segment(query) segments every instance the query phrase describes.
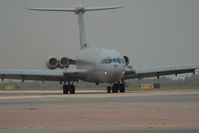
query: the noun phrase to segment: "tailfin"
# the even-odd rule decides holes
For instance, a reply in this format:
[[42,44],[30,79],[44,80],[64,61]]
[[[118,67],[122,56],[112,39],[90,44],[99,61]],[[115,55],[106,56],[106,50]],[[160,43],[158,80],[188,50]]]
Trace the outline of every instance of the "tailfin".
[[86,8],[81,5],[80,6],[73,8],[26,8],[29,10],[44,11],[58,11],[63,12],[61,11],[69,12],[73,12],[77,15],[78,15],[79,32],[80,42],[80,48],[83,49],[89,47],[89,45],[87,43],[85,31],[85,27],[83,18],[83,14],[88,11],[94,11],[103,10],[107,10],[121,8],[121,6],[112,6],[100,7]]

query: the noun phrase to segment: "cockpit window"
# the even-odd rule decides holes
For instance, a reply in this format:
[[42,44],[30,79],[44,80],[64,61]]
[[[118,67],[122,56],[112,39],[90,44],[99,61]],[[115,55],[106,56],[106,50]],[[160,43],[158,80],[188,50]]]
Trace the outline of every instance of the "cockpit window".
[[125,63],[123,59],[121,58],[106,58],[102,60],[101,63],[102,64],[111,64],[112,62],[117,63],[121,64],[119,63]]
[[117,62],[120,63],[121,63],[120,59],[118,57]]
[[107,64],[108,63],[107,59],[104,59],[104,64]]
[[117,61],[114,57],[113,62],[117,62]]
[[113,60],[112,59],[108,59],[108,62],[109,64],[113,62]]
[[103,59],[101,62],[101,64],[107,64],[107,62],[108,64],[107,59]]

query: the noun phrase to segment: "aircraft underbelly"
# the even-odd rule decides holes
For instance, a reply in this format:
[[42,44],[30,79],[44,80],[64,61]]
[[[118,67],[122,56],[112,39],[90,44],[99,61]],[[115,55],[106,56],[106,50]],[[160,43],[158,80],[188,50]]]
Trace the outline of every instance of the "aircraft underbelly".
[[105,75],[104,72],[105,71],[96,70],[93,70],[89,71],[88,75],[83,80],[88,82],[101,83],[113,83],[118,81],[121,80],[121,75],[119,73],[109,74]]

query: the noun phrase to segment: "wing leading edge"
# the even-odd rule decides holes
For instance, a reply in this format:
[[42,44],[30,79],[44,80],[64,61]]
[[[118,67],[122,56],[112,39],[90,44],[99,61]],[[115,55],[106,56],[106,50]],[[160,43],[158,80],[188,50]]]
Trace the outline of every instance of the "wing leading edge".
[[83,69],[73,70],[39,70],[23,70],[11,69],[13,70],[5,69],[0,69],[0,76],[2,80],[7,79],[16,79],[24,81],[25,80],[29,80],[46,81],[60,81],[58,82],[67,81],[76,81],[80,79],[81,79],[87,75],[87,71]]
[[[0,69],[0,77],[2,80],[7,79],[15,79],[25,81],[23,80],[28,80],[47,81],[60,81],[58,82],[67,81],[77,81],[83,79],[87,76],[87,70],[82,69],[70,70],[65,69],[59,70],[27,70],[7,69]],[[195,73],[195,69],[199,69],[199,65],[180,65],[178,66],[168,66],[160,67],[144,68],[132,69],[130,68],[125,71],[125,75],[122,80],[130,79],[134,79],[138,78],[138,79],[150,77],[155,77],[159,78],[160,76],[169,75],[176,74],[174,75],[185,73]]]
[[199,65],[181,65],[177,66],[165,66],[159,67],[145,68],[131,69],[132,70],[127,69],[125,73],[125,77],[124,75],[123,80],[128,79],[134,79],[138,78],[138,79],[150,77],[155,77],[159,78],[160,76],[169,75],[175,74],[175,75],[179,74],[188,73],[194,73],[195,75],[195,70],[198,69],[199,69]]

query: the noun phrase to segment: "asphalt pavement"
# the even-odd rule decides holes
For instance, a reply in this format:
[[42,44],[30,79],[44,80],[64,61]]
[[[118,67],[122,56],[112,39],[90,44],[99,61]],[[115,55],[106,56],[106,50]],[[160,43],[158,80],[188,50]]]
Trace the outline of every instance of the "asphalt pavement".
[[112,133],[110,132],[119,133],[128,133],[133,132],[137,133],[150,132],[154,133],[159,132],[168,132],[181,133],[190,132],[194,133],[199,132],[199,91],[194,90],[178,91],[149,91],[131,92],[112,94],[108,94],[104,91],[88,90],[90,91],[79,91],[75,94],[63,95],[61,91],[0,91],[0,132],[3,133],[53,133],[60,133],[73,132],[77,133],[81,132]]

